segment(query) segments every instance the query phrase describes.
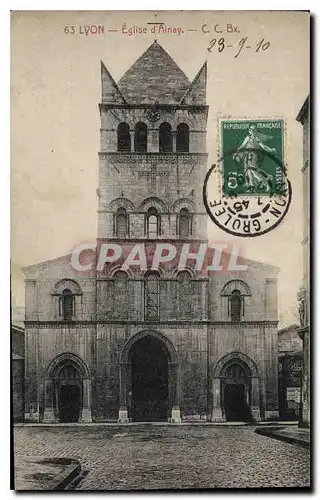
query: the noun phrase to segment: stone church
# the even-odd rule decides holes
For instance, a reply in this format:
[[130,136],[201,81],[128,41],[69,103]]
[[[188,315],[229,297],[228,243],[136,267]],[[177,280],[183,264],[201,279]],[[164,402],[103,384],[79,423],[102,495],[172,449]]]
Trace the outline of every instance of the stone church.
[[[70,255],[24,268],[26,279],[25,355],[25,422],[75,422],[188,421],[265,420],[278,418],[277,303],[277,268],[246,259],[247,271],[210,273],[187,266],[182,271],[173,263],[162,264],[158,270],[134,268],[124,271],[119,264],[107,263],[101,272],[93,269],[84,274],[70,266]],[[191,82],[164,49],[155,41],[116,83],[102,62],[101,69],[102,96],[99,105],[101,124],[100,131],[97,250],[105,242],[114,242],[128,249],[136,242],[144,242],[147,249],[152,249],[156,241],[167,241],[179,247],[187,241],[194,249],[207,240],[207,218],[202,199],[202,188],[207,169],[206,134],[208,110],[206,103],[207,68],[205,63]]]

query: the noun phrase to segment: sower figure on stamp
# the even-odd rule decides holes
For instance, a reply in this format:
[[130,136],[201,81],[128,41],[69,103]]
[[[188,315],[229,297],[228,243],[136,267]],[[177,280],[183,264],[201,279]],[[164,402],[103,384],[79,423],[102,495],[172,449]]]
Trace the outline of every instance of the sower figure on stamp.
[[276,148],[270,148],[262,142],[270,139],[273,137],[257,132],[255,125],[250,125],[248,134],[233,156],[234,161],[238,163],[243,162],[245,180],[249,190],[253,193],[256,188],[270,191],[272,177],[260,168],[263,158],[262,154],[256,151],[260,149],[270,153],[276,152]]

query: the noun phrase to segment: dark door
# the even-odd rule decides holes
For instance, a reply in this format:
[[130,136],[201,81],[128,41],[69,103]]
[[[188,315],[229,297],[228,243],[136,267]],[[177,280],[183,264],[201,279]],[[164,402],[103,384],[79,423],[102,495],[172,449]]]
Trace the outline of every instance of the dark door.
[[250,414],[248,406],[246,401],[245,386],[244,384],[226,384],[224,390],[224,404],[225,410],[226,420],[231,421],[243,421],[250,420],[249,416]]
[[132,348],[131,354],[132,382],[132,415],[133,421],[166,421],[168,417],[168,362],[165,348],[160,340],[148,336],[136,342]]
[[76,385],[61,385],[59,389],[59,416],[60,422],[78,422],[80,410],[80,388]]

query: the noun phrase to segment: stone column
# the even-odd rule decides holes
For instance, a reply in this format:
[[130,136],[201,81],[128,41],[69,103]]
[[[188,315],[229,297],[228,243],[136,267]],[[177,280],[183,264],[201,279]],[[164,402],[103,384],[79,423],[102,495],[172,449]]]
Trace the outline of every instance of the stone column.
[[180,404],[180,390],[179,371],[179,367],[177,363],[169,363],[169,375],[171,382],[171,402],[172,400],[171,417],[169,418],[169,422],[174,423],[181,423]]
[[119,388],[120,392],[119,396],[120,404],[119,410],[118,423],[129,423],[128,415],[127,398],[127,380],[128,366],[130,366],[126,363],[121,363],[120,366],[120,377]]
[[225,419],[223,415],[221,404],[221,383],[220,378],[214,377],[212,383],[212,403],[213,401],[212,410],[212,421],[217,422],[223,422]]
[[134,144],[135,132],[134,130],[130,130],[130,136],[131,148],[131,152],[134,152]]
[[53,384],[51,379],[46,379],[45,382],[45,393],[44,397],[45,403],[45,407],[44,414],[43,423],[54,423],[55,421],[55,414],[53,404]]
[[251,413],[254,420],[255,421],[260,421],[261,419],[260,404],[260,397],[259,378],[257,377],[253,377],[251,381],[251,397],[252,395],[251,402]]
[[92,421],[91,408],[91,380],[87,378],[88,379],[83,379],[83,404],[80,421],[83,422],[91,423]]
[[172,151],[175,152],[176,152],[176,141],[177,133],[176,131],[172,131],[172,149],[173,147]]
[[268,321],[278,321],[278,316],[277,303],[278,305],[277,296],[277,278],[267,278],[265,286],[265,319]]
[[148,152],[159,152],[159,133],[158,129],[148,129]]

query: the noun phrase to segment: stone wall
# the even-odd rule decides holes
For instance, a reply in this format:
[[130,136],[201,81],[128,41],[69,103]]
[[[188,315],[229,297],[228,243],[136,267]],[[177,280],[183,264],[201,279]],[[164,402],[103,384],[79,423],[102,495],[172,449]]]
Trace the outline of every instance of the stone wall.
[[310,179],[309,175],[310,149],[309,96],[308,96],[299,112],[297,119],[303,127],[303,155],[301,172],[302,174],[303,198],[303,237],[302,241],[303,249],[303,271],[301,291],[298,295],[301,326],[298,332],[303,340],[303,350],[304,364],[302,388],[302,401],[300,419],[300,425],[310,427],[310,418],[311,394],[310,389],[311,381],[310,358],[310,235]]
[[293,325],[282,329],[278,331],[278,350],[279,354],[294,353],[301,353],[303,349],[303,343],[298,333],[298,325]]
[[12,362],[12,375],[11,373],[12,381],[11,393],[12,395],[12,416],[14,422],[24,422],[24,360],[17,356],[17,357],[13,355]]
[[198,419],[206,416],[207,402],[207,326],[198,324],[170,325],[164,323],[156,324],[123,325],[101,324],[97,325],[97,365],[95,385],[95,419],[99,421],[114,420],[118,419],[119,405],[119,385],[121,353],[124,346],[127,342],[142,331],[150,332],[155,331],[165,336],[172,344],[176,352],[179,363],[180,407],[182,418],[194,417]]
[[[252,361],[257,369],[259,380],[259,394],[257,401],[262,419],[277,419],[278,415],[278,369],[277,346],[277,334],[276,325],[272,326],[267,324],[249,324],[245,322],[239,324],[217,324],[209,326],[209,379],[208,383],[214,393],[217,389],[214,385],[215,382],[214,378],[215,370],[220,360],[229,354],[236,353],[235,362],[237,358],[237,353],[242,354],[249,359],[243,359],[248,364]],[[220,406],[220,398],[215,404],[211,402],[210,412],[215,405]]]
[[27,421],[35,421],[42,420],[45,407],[45,381],[48,376],[48,369],[51,362],[60,355],[66,353],[70,353],[79,357],[88,366],[93,378],[95,371],[96,341],[95,342],[96,330],[95,325],[88,323],[79,323],[69,324],[53,323],[49,324],[45,323],[38,323],[33,326],[27,324],[26,331],[25,389],[26,398],[25,411],[25,417]]
[[[225,356],[235,353],[250,366],[254,417],[272,418],[277,415],[277,269],[250,261],[246,272],[191,272],[191,280],[182,289],[177,279],[177,261],[164,266],[159,271],[159,294],[158,321],[149,321],[145,314],[144,281],[142,271],[129,271],[125,285],[115,280],[116,265],[108,265],[100,272],[91,271],[84,275],[70,268],[70,255],[59,259],[28,268],[26,288],[26,417],[30,420],[42,420],[50,386],[46,379],[53,360],[64,353],[79,357],[86,368],[85,401],[91,405],[93,419],[97,421],[118,420],[121,411],[126,422],[126,408],[130,409],[130,346],[136,338],[150,334],[163,341],[168,353],[169,393],[173,421],[180,421],[180,412],[183,419],[213,419],[216,402],[218,376],[212,376],[216,366]],[[207,217],[203,206],[202,193],[204,179],[207,172],[206,131],[208,109],[205,104],[206,86],[206,64],[202,67],[192,84],[156,41],[145,54],[126,74],[118,86],[102,64],[102,102],[99,107],[101,118],[99,165],[98,250],[102,243],[111,240],[123,246],[125,251],[135,243],[145,242],[149,252],[151,243],[146,238],[145,219],[148,208],[156,208],[161,220],[159,240],[168,240],[178,246],[187,241],[196,245],[207,239]],[[58,307],[61,293],[56,290],[61,280],[69,280],[68,287],[72,290],[75,307],[74,316],[65,322]],[[240,321],[232,324],[230,314],[230,292],[225,292],[231,280],[241,288],[242,311]],[[113,218],[120,207],[125,209],[129,218],[129,231],[122,241],[117,240]],[[192,216],[192,231],[188,239],[178,237],[177,216],[182,208],[187,208]],[[129,125],[131,152],[117,153],[117,128],[122,121]],[[135,125],[141,121],[147,125],[147,153],[134,152]],[[172,153],[159,152],[159,128],[166,121],[172,128]],[[176,153],[176,131],[181,122],[189,126],[189,152]],[[155,59],[163,70],[150,79]],[[148,84],[140,91],[143,73],[148,76]],[[165,101],[155,101],[155,91]]]

